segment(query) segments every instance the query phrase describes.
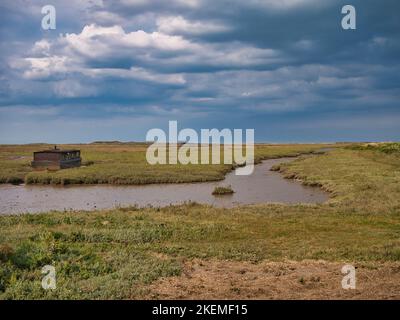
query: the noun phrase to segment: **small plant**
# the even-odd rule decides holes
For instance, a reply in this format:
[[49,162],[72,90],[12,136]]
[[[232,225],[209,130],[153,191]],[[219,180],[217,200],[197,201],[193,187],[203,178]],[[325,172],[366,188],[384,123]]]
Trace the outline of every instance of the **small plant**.
[[234,192],[230,185],[225,187],[223,186],[218,186],[213,190],[212,195],[218,195],[233,194]]
[[12,255],[14,253],[13,248],[6,244],[2,244],[1,246],[0,244],[0,261],[2,262],[6,262]]

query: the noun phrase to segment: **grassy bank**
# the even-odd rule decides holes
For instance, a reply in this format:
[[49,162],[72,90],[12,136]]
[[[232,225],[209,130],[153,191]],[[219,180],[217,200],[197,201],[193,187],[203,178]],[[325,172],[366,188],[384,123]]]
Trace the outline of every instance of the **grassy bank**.
[[[61,149],[75,148],[80,149],[84,166],[55,172],[33,172],[30,166],[33,151],[51,148],[49,145],[18,145],[14,146],[0,145],[0,183],[19,183],[24,182],[28,184],[135,184],[168,183],[198,182],[222,180],[227,172],[233,169],[231,165],[149,165],[146,160],[146,151],[147,145],[138,143],[102,143],[100,144],[66,145],[59,145]],[[297,155],[301,153],[310,153],[327,145],[309,145],[257,145],[255,153],[256,161],[263,159]]]
[[279,169],[287,178],[296,178],[302,180],[304,184],[319,186],[330,192],[333,198],[330,202],[333,204],[339,204],[348,209],[352,209],[356,211],[363,210],[363,212],[383,213],[400,209],[400,197],[398,196],[400,192],[400,152],[388,154],[379,150],[361,150],[339,149],[317,157],[301,158],[290,163],[285,163],[274,169]]
[[[211,259],[258,263],[264,260],[273,261],[302,261],[306,259],[359,264],[375,269],[377,264],[398,262],[400,258],[400,167],[399,154],[368,150],[338,149],[321,156],[305,157],[278,167],[287,177],[298,177],[308,184],[319,185],[333,193],[329,203],[318,205],[259,205],[225,209],[193,204],[160,208],[139,209],[135,208],[89,212],[70,212],[0,217],[0,298],[140,298],[151,294],[152,286],[159,278],[183,275],[183,264],[194,259],[205,261]],[[57,272],[57,290],[42,290],[40,268],[46,264],[54,265]],[[264,156],[277,154],[266,150]]]
[[[1,280],[0,298],[138,298],[147,293],[147,286],[159,278],[181,274],[181,264],[187,259],[198,258],[206,260],[210,258],[258,262],[263,260],[276,261],[292,260],[301,261],[305,259],[351,262],[379,262],[398,261],[400,257],[400,244],[399,239],[400,227],[398,214],[378,214],[351,213],[337,208],[296,206],[263,206],[230,210],[217,209],[198,205],[187,205],[156,210],[117,210],[92,213],[59,213],[1,218],[2,247]],[[47,264],[54,265],[57,271],[58,290],[53,291],[41,290],[41,267]]]

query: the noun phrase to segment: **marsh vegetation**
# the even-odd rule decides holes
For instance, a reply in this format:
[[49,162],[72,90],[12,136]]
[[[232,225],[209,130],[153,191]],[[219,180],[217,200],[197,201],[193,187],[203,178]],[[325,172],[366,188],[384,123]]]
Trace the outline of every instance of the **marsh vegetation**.
[[219,186],[215,187],[212,193],[212,195],[222,195],[233,194],[234,192],[234,191],[230,185],[228,186]]
[[[95,143],[83,145],[60,145],[60,149],[80,149],[83,163],[83,167],[60,170],[56,172],[34,172],[30,166],[33,151],[49,148],[49,145],[0,145],[0,183],[52,184],[126,184],[177,183],[213,181],[222,180],[227,172],[233,169],[234,165],[215,164],[161,165],[149,165],[146,160],[146,152],[147,144],[135,143],[113,143],[109,144],[103,143]],[[255,163],[264,159],[277,158],[288,156],[294,156],[315,151],[324,145],[256,145]]]
[[[291,205],[269,204],[236,207],[228,209],[196,204],[139,209],[135,207],[89,212],[82,211],[68,212],[54,212],[0,217],[0,297],[18,299],[35,298],[86,298],[99,299],[157,297],[158,281],[184,277],[183,271],[190,260],[210,266],[234,264],[243,268],[252,264],[261,265],[259,277],[265,268],[274,268],[264,263],[281,263],[302,264],[306,260],[340,264],[351,263],[369,270],[367,275],[376,281],[379,270],[398,270],[400,257],[400,154],[396,152],[386,153],[379,150],[340,148],[322,155],[310,157],[305,156],[277,167],[286,177],[300,179],[307,184],[318,185],[330,192],[331,198],[328,203],[311,205]],[[45,264],[53,264],[57,271],[57,290],[42,290],[40,283],[42,276],[39,269]],[[297,275],[304,283],[296,282],[298,292],[308,292],[314,288],[319,292],[323,292],[325,285],[323,281],[316,282],[302,275]],[[396,287],[396,272],[378,287],[386,293],[385,297],[397,297],[390,290]],[[243,297],[239,291],[246,285],[238,280],[226,293],[220,292],[218,298],[230,296],[234,287],[238,298]],[[259,157],[282,156],[283,151],[273,147],[259,153]],[[286,269],[277,268],[272,270],[276,279]],[[213,279],[213,286],[219,287],[217,281],[223,281],[223,277]],[[205,294],[208,289],[204,286],[201,292]],[[297,147],[293,154],[297,153],[301,147]],[[291,147],[286,147],[287,154]]]

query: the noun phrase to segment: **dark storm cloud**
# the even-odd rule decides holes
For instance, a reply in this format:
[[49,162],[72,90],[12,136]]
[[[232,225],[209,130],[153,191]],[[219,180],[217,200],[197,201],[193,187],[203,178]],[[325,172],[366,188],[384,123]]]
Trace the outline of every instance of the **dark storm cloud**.
[[[0,121],[2,142],[21,142],[43,138],[39,133],[31,134],[18,130],[23,126],[31,129],[49,121],[58,126],[60,140],[97,140],[96,135],[108,134],[110,139],[143,140],[147,129],[164,125],[169,120],[178,119],[183,126],[256,128],[256,139],[286,141],[323,139],[328,140],[347,139],[395,139],[400,130],[393,120],[400,119],[399,99],[400,95],[400,25],[398,1],[351,0],[357,11],[357,30],[344,31],[341,27],[341,9],[348,1],[286,0],[251,0],[247,1],[175,0],[66,1],[58,0],[53,2],[57,10],[57,30],[44,31],[40,27],[41,16],[40,9],[47,2],[18,0],[1,3],[0,86]],[[78,129],[80,125],[87,126],[87,131]],[[77,135],[68,130],[72,125]]]

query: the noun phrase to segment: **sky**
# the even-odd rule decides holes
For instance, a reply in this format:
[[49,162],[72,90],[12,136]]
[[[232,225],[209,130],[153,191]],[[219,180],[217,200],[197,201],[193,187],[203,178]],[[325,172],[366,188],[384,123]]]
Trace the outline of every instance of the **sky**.
[[[73,143],[105,140],[144,141],[148,130],[155,128],[168,129],[168,121],[178,120],[178,128],[209,129],[254,129],[256,142],[398,141],[400,137],[400,2],[396,0],[246,0],[48,0],[42,1],[2,0],[0,4],[0,143]],[[356,10],[356,30],[344,30],[341,25],[342,6],[352,4]],[[56,30],[42,30],[42,7],[49,4],[56,8]]]

